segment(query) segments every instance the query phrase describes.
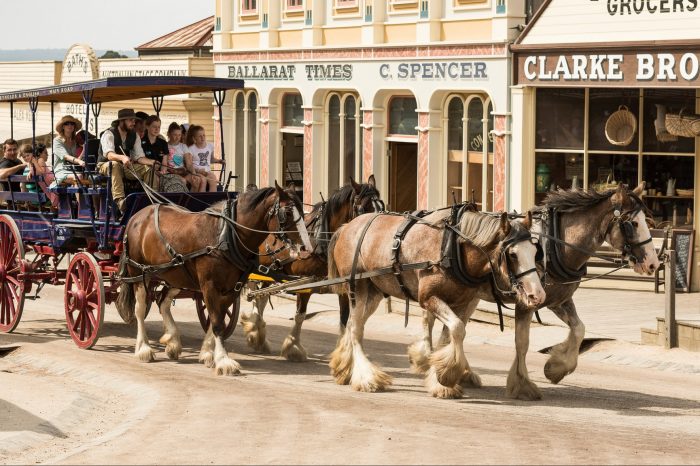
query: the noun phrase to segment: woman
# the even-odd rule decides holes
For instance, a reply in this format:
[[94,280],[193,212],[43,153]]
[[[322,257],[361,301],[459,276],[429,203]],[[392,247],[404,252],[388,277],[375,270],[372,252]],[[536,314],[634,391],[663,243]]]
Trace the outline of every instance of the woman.
[[154,171],[160,173],[160,190],[164,192],[187,192],[187,188],[184,179],[177,174],[169,173],[170,157],[170,150],[167,142],[160,136],[161,122],[160,118],[156,115],[151,115],[145,119],[145,132],[143,140],[141,141],[143,150],[146,157],[154,161]]
[[23,146],[21,152],[26,165],[23,175],[27,177],[28,181],[23,184],[22,190],[34,193],[38,192],[38,187],[44,192],[54,207],[58,207],[58,198],[56,194],[49,191],[49,186],[54,180],[54,175],[47,163],[48,159],[48,151],[44,144],[39,143],[34,150],[29,144]]
[[203,192],[206,187],[206,179],[195,172],[191,154],[185,144],[180,142],[182,135],[181,126],[172,121],[168,128],[168,144],[170,155],[170,163],[171,171],[183,177],[190,187],[190,191],[195,192]]
[[207,142],[204,127],[197,125],[191,125],[187,134],[187,142],[189,150],[193,157],[195,171],[199,174],[205,176],[209,191],[214,192],[217,190],[218,180],[216,176],[211,170],[211,163],[224,163],[221,159],[214,157],[214,144]]
[[53,171],[55,178],[54,184],[60,184],[68,179],[75,179],[74,171],[70,167],[77,165],[84,168],[85,162],[77,155],[78,145],[75,136],[82,126],[81,122],[70,115],[65,115],[58,123],[55,128],[58,135],[53,141],[54,161]]

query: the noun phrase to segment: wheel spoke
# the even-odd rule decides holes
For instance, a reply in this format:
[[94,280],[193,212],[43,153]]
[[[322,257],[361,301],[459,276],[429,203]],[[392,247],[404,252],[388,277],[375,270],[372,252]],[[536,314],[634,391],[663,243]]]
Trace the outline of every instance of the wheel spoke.
[[87,319],[84,311],[80,311],[81,319],[80,336],[79,338],[82,342],[85,338],[85,334],[86,334],[87,327],[89,324],[89,320]]
[[[74,332],[77,332],[79,327],[80,327],[82,320],[82,313],[79,311],[77,311],[77,314],[74,319],[73,323],[73,327],[72,327]],[[72,311],[70,312],[74,312],[76,311]]]
[[0,285],[0,323],[5,325],[9,325],[11,320],[8,314],[7,309],[6,298],[6,294],[4,291],[4,285]]
[[85,289],[86,277],[85,265],[81,262],[79,262],[77,266],[78,275],[80,279],[80,289],[84,290]]
[[78,287],[79,285],[79,281],[77,276],[74,271],[71,271],[70,273],[71,289],[73,289],[73,287]]
[[[89,322],[91,329],[95,329],[97,327],[97,323],[95,313],[92,313],[94,312],[87,310],[89,311],[85,311],[88,317]],[[93,334],[92,330],[88,333]]]

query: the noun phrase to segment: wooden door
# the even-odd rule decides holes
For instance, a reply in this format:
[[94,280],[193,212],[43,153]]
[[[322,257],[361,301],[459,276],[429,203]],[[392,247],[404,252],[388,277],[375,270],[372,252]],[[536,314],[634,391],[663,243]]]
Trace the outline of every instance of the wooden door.
[[392,142],[390,150],[390,179],[389,208],[394,211],[400,212],[416,210],[417,206],[417,143],[400,143]]

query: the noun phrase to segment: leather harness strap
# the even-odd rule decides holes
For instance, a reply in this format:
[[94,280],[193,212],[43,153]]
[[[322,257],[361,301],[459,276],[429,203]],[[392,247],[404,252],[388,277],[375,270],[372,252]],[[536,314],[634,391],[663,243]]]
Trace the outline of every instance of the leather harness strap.
[[392,265],[393,273],[396,279],[400,289],[404,296],[405,300],[405,327],[407,326],[409,313],[409,300],[418,300],[413,297],[403,281],[402,274],[404,270],[400,260],[400,251],[403,240],[408,231],[417,221],[430,213],[429,211],[421,210],[419,211],[414,211],[406,215],[404,220],[399,226],[393,237],[392,250]]

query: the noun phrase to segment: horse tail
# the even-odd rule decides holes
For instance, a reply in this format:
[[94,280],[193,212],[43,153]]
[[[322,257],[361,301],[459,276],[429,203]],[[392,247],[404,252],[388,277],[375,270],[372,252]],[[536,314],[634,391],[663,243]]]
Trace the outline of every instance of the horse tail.
[[[120,285],[119,294],[115,303],[118,311],[125,323],[130,324],[135,320],[135,301],[136,303],[134,288],[134,284],[121,281]],[[128,275],[127,262],[127,255],[125,250],[120,256],[119,267],[119,275],[123,278]]]
[[[328,245],[328,279],[340,277],[337,266],[335,262],[335,256],[334,251],[337,241],[339,234],[342,230],[341,226],[332,236],[330,241]],[[337,293],[341,291],[338,286],[331,286],[331,291]]]

